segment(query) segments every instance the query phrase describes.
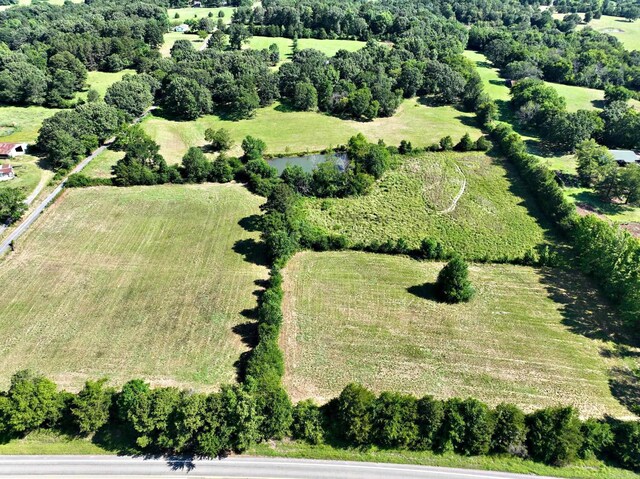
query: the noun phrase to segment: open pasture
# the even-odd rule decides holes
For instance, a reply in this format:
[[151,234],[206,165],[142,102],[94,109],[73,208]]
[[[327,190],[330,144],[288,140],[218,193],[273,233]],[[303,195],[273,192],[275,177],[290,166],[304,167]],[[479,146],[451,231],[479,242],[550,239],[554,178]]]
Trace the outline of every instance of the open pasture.
[[204,40],[196,34],[185,33],[175,32],[164,33],[164,43],[160,48],[160,52],[162,56],[166,57],[170,57],[171,49],[178,40],[187,40],[192,43],[195,49],[197,50],[202,47]]
[[[155,384],[210,389],[236,380],[234,364],[248,347],[233,329],[248,320],[241,313],[256,306],[255,281],[266,278],[266,268],[255,264],[261,251],[254,246],[259,234],[247,231],[238,223],[245,217],[258,214],[262,200],[238,184],[209,185],[82,189],[67,191],[17,243],[17,251],[2,259],[0,274],[5,293],[0,300],[0,384],[5,389],[11,374],[20,369],[31,368],[51,377],[63,387],[73,389],[81,387],[85,379],[107,376],[116,385],[138,376]],[[244,255],[254,255],[249,262]]]
[[[640,50],[640,20],[636,20],[631,22],[624,18],[604,15],[597,19],[593,19],[587,24],[581,24],[576,27],[580,29],[589,27],[599,32],[608,34],[617,38],[624,46],[628,50]],[[556,13],[552,15],[556,19],[562,20],[567,14],[561,13]],[[579,13],[577,14],[584,18],[584,14]]]
[[344,120],[318,112],[306,112],[292,111],[279,103],[258,110],[253,118],[239,121],[228,120],[216,115],[209,115],[194,121],[172,121],[161,117],[150,115],[142,122],[143,127],[161,147],[161,153],[169,163],[178,163],[190,146],[205,145],[204,134],[207,128],[226,128],[236,143],[230,154],[241,154],[240,143],[247,134],[263,139],[267,145],[267,153],[271,154],[316,151],[346,143],[351,136],[361,132],[371,141],[382,139],[390,145],[398,145],[402,139],[412,142],[414,146],[426,146],[449,134],[457,141],[467,132],[476,140],[482,133],[475,125],[474,115],[448,106],[439,107],[425,106],[418,98],[404,101],[393,117],[376,119],[370,122]]
[[[200,19],[209,17],[210,12],[212,14],[211,18],[217,22],[220,12],[224,12],[223,20],[225,24],[231,23],[232,16],[235,8],[231,7],[209,8],[204,7],[198,8],[189,7],[191,8],[169,9],[167,13],[171,22],[174,24],[179,24],[189,19]],[[176,19],[176,13],[178,16]]]
[[37,106],[22,107],[14,106],[0,106],[0,142],[24,142],[33,143],[37,139],[38,133],[43,121],[47,118],[55,114],[59,110]]
[[380,242],[402,238],[413,247],[418,247],[422,239],[429,237],[439,241],[449,249],[471,258],[521,257],[524,253],[549,239],[548,226],[539,216],[533,203],[506,161],[478,153],[428,153],[415,158],[401,158],[399,167],[389,172],[372,187],[372,191],[366,196],[337,199],[305,199],[308,222],[333,233],[345,235],[351,244],[370,244],[374,239]]
[[440,397],[475,397],[494,405],[503,401],[513,402],[526,410],[561,404],[574,404],[585,416],[609,414],[631,416],[610,393],[608,372],[614,361],[600,353],[606,344],[579,334],[602,321],[610,321],[613,315],[591,285],[574,274],[560,271],[508,265],[470,265],[470,278],[478,291],[471,303],[456,305],[443,304],[434,299],[431,285],[444,264],[436,262],[420,262],[404,257],[355,252],[305,253],[295,255],[284,271],[285,279],[284,322],[280,345],[285,352],[285,386],[294,399],[313,398],[324,401],[336,396],[347,383],[357,381],[377,391],[389,390]]
[[107,90],[113,83],[121,80],[124,75],[128,74],[135,75],[137,71],[129,69],[118,72],[111,72],[89,71],[86,84],[87,86],[85,90],[77,94],[76,98],[82,99],[86,100],[89,88],[97,91],[103,100]]
[[[346,50],[352,52],[360,50],[366,46],[366,42],[351,40],[318,39],[308,38],[302,38],[298,39],[298,50],[310,49],[314,49],[319,51],[330,57],[334,56],[339,50]],[[281,59],[281,63],[288,60],[292,54],[293,41],[289,38],[279,37],[273,37],[255,36],[250,38],[246,47],[257,50],[268,49],[270,45],[275,44],[278,46]]]

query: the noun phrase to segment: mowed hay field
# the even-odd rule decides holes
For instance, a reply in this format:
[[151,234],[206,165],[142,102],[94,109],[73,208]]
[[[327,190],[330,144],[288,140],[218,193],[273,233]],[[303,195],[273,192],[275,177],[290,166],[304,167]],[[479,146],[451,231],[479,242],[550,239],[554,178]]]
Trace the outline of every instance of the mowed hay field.
[[611,395],[608,384],[608,371],[612,362],[599,353],[605,344],[571,332],[565,322],[593,322],[604,319],[613,313],[599,304],[601,299],[589,284],[569,274],[510,265],[470,265],[470,277],[478,292],[471,303],[458,305],[443,304],[433,299],[431,290],[420,285],[434,283],[443,263],[421,262],[404,257],[355,252],[304,253],[295,255],[284,270],[285,283],[284,318],[281,346],[285,353],[285,386],[295,400],[310,398],[325,401],[337,395],[346,384],[355,380],[377,391],[394,390],[421,395],[476,397],[493,405],[503,401],[513,402],[527,410],[558,404],[573,404],[585,415],[631,416]]
[[174,385],[206,390],[236,380],[234,364],[247,347],[232,328],[247,321],[241,313],[256,306],[255,281],[268,277],[266,268],[246,260],[245,254],[259,255],[255,245],[259,233],[248,233],[238,222],[245,217],[258,214],[263,199],[249,193],[240,184],[79,189],[67,191],[17,243],[17,250],[1,261],[0,276],[4,291],[0,303],[0,386],[5,388],[12,373],[23,368],[31,368],[47,375],[66,388],[78,389],[87,378],[109,377],[115,385],[133,378],[143,378],[157,385]]
[[307,221],[330,232],[345,235],[352,245],[370,244],[374,239],[380,241],[404,239],[413,247],[418,247],[423,239],[427,237],[440,241],[448,248],[470,258],[482,258],[521,257],[525,252],[549,239],[549,226],[541,219],[533,202],[509,165],[504,160],[479,153],[428,153],[415,158],[399,157],[400,166],[386,174],[366,196],[337,199],[305,199]]
[[205,145],[204,135],[207,128],[225,128],[230,132],[235,144],[230,153],[236,155],[243,153],[240,147],[242,139],[248,135],[263,139],[267,145],[267,153],[271,154],[316,151],[346,143],[349,138],[361,132],[371,141],[382,139],[390,145],[397,145],[404,139],[412,142],[414,146],[426,146],[449,134],[457,141],[467,132],[475,139],[481,136],[481,131],[477,128],[473,114],[459,111],[450,106],[434,107],[423,105],[419,99],[411,99],[403,102],[395,115],[389,118],[379,118],[369,122],[345,120],[317,112],[307,112],[291,111],[279,103],[257,110],[254,118],[237,121],[224,120],[216,115],[209,115],[194,121],[173,121],[157,116],[149,115],[142,123],[144,129],[161,147],[160,152],[169,163],[179,163],[189,147]]

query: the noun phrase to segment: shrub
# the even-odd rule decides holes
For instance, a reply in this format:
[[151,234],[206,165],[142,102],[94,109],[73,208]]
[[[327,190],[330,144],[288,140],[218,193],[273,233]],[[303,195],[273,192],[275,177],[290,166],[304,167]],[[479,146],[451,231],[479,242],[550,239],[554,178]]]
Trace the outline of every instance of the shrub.
[[456,256],[440,271],[437,280],[437,292],[442,300],[449,303],[456,303],[469,301],[474,296],[474,290],[468,279],[468,266],[460,257]]
[[529,431],[527,435],[527,444],[529,452],[534,459],[552,465],[561,466],[572,462],[577,456],[583,442],[578,415],[573,407],[556,407],[536,411],[527,417],[527,424]]
[[614,444],[611,449],[612,455],[617,458],[620,463],[625,467],[632,469],[636,469],[640,468],[640,422],[636,421],[622,421],[618,422],[614,422],[612,429],[614,434],[615,439]]
[[417,414],[417,402],[415,397],[393,392],[384,392],[376,399],[373,409],[373,437],[376,442],[383,447],[392,448],[406,448],[415,443],[418,437]]
[[104,378],[97,381],[87,381],[84,387],[73,399],[71,405],[70,412],[74,423],[81,434],[88,434],[93,433],[109,422],[114,393],[112,389],[103,387],[108,379]]
[[233,141],[231,135],[229,131],[223,128],[215,130],[209,127],[205,132],[205,140],[209,142],[212,150],[217,152],[220,151],[226,151],[230,149],[233,145]]
[[341,435],[350,442],[357,445],[361,445],[369,443],[371,439],[371,434],[373,427],[373,411],[376,397],[372,392],[360,385],[352,383],[344,388],[337,400],[337,425]]
[[76,173],[71,175],[70,175],[65,184],[66,187],[71,188],[80,188],[98,186],[113,186],[112,178],[99,178],[89,177],[82,173]]
[[436,400],[431,396],[426,396],[418,400],[417,407],[417,417],[416,421],[418,426],[419,436],[416,446],[419,449],[433,450],[436,446],[439,439],[444,418],[444,406],[442,401]]
[[607,449],[614,444],[614,435],[609,424],[600,420],[593,418],[589,418],[581,424],[581,433],[584,439],[579,454],[581,458],[598,457]]
[[479,138],[478,139],[475,143],[474,149],[478,151],[488,151],[491,147],[491,142],[485,137],[483,136]]
[[441,259],[445,259],[446,255],[444,247],[442,244],[435,240],[430,238],[426,238],[422,240],[420,248],[420,255],[426,259],[432,259],[436,260]]
[[439,146],[440,150],[445,151],[449,151],[453,150],[454,146],[451,136],[444,136],[439,142]]
[[322,424],[322,415],[320,410],[316,404],[311,400],[305,400],[300,402],[294,407],[293,412],[292,437],[295,439],[303,440],[314,445],[323,443],[324,431]]
[[526,457],[526,448],[525,444],[527,431],[525,421],[525,415],[517,406],[510,404],[502,403],[497,406],[495,410],[495,426],[491,442],[491,450],[497,453],[507,453],[522,457]]
[[465,133],[465,134],[461,139],[459,143],[455,146],[456,151],[466,152],[474,150],[475,146],[474,142],[471,138],[469,134],[470,133]]

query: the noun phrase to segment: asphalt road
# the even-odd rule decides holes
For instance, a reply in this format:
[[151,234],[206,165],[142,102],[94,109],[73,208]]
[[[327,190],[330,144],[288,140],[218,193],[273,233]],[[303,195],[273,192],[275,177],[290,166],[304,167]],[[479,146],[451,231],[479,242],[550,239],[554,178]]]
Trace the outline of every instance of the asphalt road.
[[[392,464],[305,460],[270,458],[237,457],[220,460],[196,460],[176,458],[141,458],[110,456],[0,456],[0,477],[53,476],[64,476],[85,477],[106,476],[133,477],[137,476],[154,477],[179,476],[200,477],[291,479],[332,479],[336,478],[355,479],[515,479],[532,478],[533,476],[486,471],[481,471]],[[546,479],[541,476],[534,476],[538,479]]]

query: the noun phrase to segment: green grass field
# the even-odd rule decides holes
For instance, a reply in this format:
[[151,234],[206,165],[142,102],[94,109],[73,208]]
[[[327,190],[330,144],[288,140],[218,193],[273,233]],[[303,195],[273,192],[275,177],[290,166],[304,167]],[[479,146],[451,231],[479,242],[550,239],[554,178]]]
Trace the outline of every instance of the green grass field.
[[266,278],[267,269],[247,260],[245,255],[260,255],[254,244],[259,234],[246,232],[239,222],[243,217],[258,214],[262,200],[238,184],[209,185],[82,189],[67,191],[17,243],[17,251],[1,261],[0,278],[5,292],[0,301],[0,387],[6,387],[11,373],[29,367],[50,377],[64,388],[77,389],[88,378],[109,377],[114,384],[121,384],[132,378],[141,377],[157,385],[173,385],[207,390],[236,379],[234,364],[247,347],[232,328],[247,321],[241,312],[256,305],[254,281]]
[[38,185],[44,175],[53,176],[52,172],[40,168],[37,163],[37,158],[30,156],[23,156],[9,161],[14,169],[15,178],[11,180],[0,182],[0,189],[5,188],[19,188],[28,196]]
[[[338,40],[326,39],[326,40],[302,38],[298,40],[298,45],[300,50],[307,49],[315,49],[325,54],[329,57],[333,56],[340,50],[346,50],[351,52],[359,50],[366,46],[366,42],[350,40]],[[266,49],[272,44],[278,45],[281,58],[281,64],[292,56],[292,39],[281,37],[270,37],[254,36],[249,41],[247,48],[259,50]]]
[[200,49],[204,41],[198,35],[194,34],[174,32],[164,33],[164,43],[160,48],[160,52],[162,56],[166,57],[170,56],[171,49],[177,40],[187,40],[191,42],[196,50]]
[[[588,25],[582,24],[577,27],[579,29],[590,27],[599,32],[606,33],[615,37],[620,40],[627,50],[640,50],[640,20],[630,22],[624,18],[604,15],[599,19],[592,19]],[[553,17],[560,20],[567,14],[561,14],[555,13]],[[578,15],[583,17],[583,13]]]
[[240,143],[245,136],[250,135],[263,139],[267,144],[267,152],[271,154],[292,152],[318,151],[328,147],[346,143],[351,136],[361,132],[372,141],[380,138],[391,145],[398,145],[402,139],[411,141],[414,146],[425,146],[449,134],[456,141],[467,132],[475,139],[481,136],[481,132],[475,125],[474,115],[449,106],[437,107],[425,106],[415,98],[404,102],[392,118],[379,118],[370,122],[344,120],[317,112],[305,112],[291,111],[277,103],[269,107],[257,110],[255,118],[237,121],[224,120],[215,115],[208,115],[195,121],[177,122],[150,115],[143,122],[143,128],[161,145],[161,152],[169,163],[178,163],[190,146],[205,145],[204,133],[207,128],[227,128],[236,142],[231,154],[241,154]]
[[[390,172],[365,196],[340,199],[305,199],[308,222],[332,232],[344,235],[354,244],[403,238],[416,248],[422,239],[428,237],[438,240],[452,250],[471,258],[497,258],[505,256],[518,257],[548,239],[547,225],[530,212],[537,212],[524,187],[517,181],[507,162],[479,153],[430,153],[414,159],[403,159],[400,167]],[[462,180],[466,180],[466,187],[454,210],[444,213],[461,189]]]
[[616,361],[600,354],[607,344],[570,332],[571,325],[587,328],[613,318],[613,314],[592,286],[573,273],[508,265],[470,265],[470,278],[477,290],[476,296],[469,304],[449,305],[434,300],[432,285],[443,263],[421,262],[404,257],[355,252],[305,253],[295,255],[284,271],[285,283],[284,322],[280,345],[285,353],[285,386],[295,400],[312,397],[324,401],[337,395],[347,383],[357,381],[377,391],[394,390],[440,397],[473,396],[493,405],[503,401],[512,402],[527,410],[558,404],[574,404],[585,416],[609,414],[627,418],[631,414],[610,394],[608,372]]
[[85,91],[79,92],[76,96],[76,98],[80,98],[86,101],[88,90],[91,89],[96,90],[103,99],[108,88],[114,83],[122,79],[123,75],[130,74],[134,75],[136,74],[135,70],[124,70],[117,73],[93,71],[88,72],[87,87]]
[[[212,19],[217,23],[219,11],[225,12],[224,13],[223,21],[227,24],[231,23],[232,15],[236,8],[230,7],[222,7],[220,8],[191,8],[169,9],[167,13],[170,20],[173,24],[179,24],[189,19],[199,19],[208,17],[210,12],[213,14]],[[179,16],[179,18],[175,18],[176,12]]]
[[[598,109],[603,106],[604,94],[603,90],[592,89],[583,87],[547,82],[545,83],[555,88],[561,96],[565,97],[568,111],[575,111],[579,109]],[[496,100],[506,102],[510,100],[509,89],[506,85],[504,79],[499,76],[498,70],[494,68],[482,53],[467,50],[464,53],[466,57],[475,62],[479,74],[484,81],[486,90],[489,95]],[[636,102],[633,102],[634,105],[640,105]]]
[[83,171],[84,174],[91,177],[103,178],[107,178],[111,177],[111,167],[116,164],[116,162],[124,157],[125,153],[126,152],[107,149],[90,162]]
[[36,140],[38,133],[43,121],[60,110],[36,106],[25,107],[7,106],[0,106],[0,141],[5,142],[27,142],[32,143]]

